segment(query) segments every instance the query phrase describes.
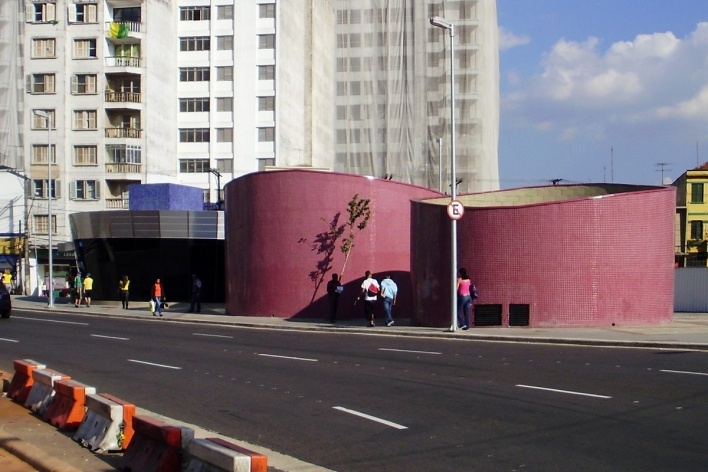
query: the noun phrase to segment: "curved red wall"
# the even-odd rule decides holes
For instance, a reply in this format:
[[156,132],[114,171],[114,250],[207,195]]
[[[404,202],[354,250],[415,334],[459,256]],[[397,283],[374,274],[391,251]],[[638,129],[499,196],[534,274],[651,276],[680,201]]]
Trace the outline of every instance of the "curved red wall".
[[[509,325],[509,304],[529,304],[530,326],[599,326],[655,324],[671,321],[673,314],[675,189],[671,187],[642,188],[638,191],[521,206],[489,207],[465,207],[464,217],[458,221],[458,267],[466,267],[481,296],[475,304],[501,304],[503,325]],[[451,321],[450,223],[445,206],[418,201],[412,206],[412,272],[416,302],[413,323],[429,326],[448,327]]]
[[[225,233],[226,263],[226,312],[231,315],[327,318],[328,311],[325,287],[333,272],[340,273],[344,260],[337,242],[329,264],[326,257],[326,245],[311,246],[339,213],[341,222],[346,221],[348,203],[355,194],[371,200],[372,216],[367,227],[356,236],[355,244],[344,273],[345,290],[340,299],[339,318],[363,318],[363,306],[353,306],[365,271],[370,269],[379,281],[386,272],[391,272],[400,289],[394,314],[408,319],[413,311],[410,272],[410,220],[411,200],[439,196],[437,192],[405,184],[355,175],[298,170],[249,173],[226,185]],[[379,302],[377,317],[384,316]]]

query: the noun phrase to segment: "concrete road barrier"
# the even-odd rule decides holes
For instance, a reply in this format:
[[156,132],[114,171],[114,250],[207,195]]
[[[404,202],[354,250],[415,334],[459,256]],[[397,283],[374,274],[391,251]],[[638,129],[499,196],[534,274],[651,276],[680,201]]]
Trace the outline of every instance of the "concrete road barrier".
[[134,434],[132,425],[135,414],[135,405],[129,403],[108,394],[88,394],[86,398],[87,412],[73,439],[96,452],[118,452],[128,448]]
[[187,450],[190,459],[184,472],[202,472],[211,471],[217,468],[221,471],[232,472],[267,472],[267,456],[251,451],[219,438],[207,438],[205,439],[195,439],[189,443]]
[[53,388],[56,381],[61,380],[67,380],[71,377],[51,369],[37,369],[32,372],[34,383],[24,404],[28,408],[36,412],[42,417],[52,400],[55,393]]
[[45,411],[43,418],[61,430],[72,431],[77,429],[81,423],[85,415],[86,410],[85,403],[87,394],[96,394],[96,389],[79,382],[69,379],[65,380],[59,380],[54,383],[54,388],[55,394],[50,406]]
[[120,465],[121,470],[125,472],[159,472],[180,471],[182,452],[194,438],[194,430],[183,426],[170,425],[151,417],[143,416],[133,416],[134,437],[123,456]]
[[15,372],[8,388],[8,396],[19,403],[24,404],[34,383],[32,372],[37,369],[46,369],[45,365],[29,359],[25,359],[21,360],[16,360],[13,362]]

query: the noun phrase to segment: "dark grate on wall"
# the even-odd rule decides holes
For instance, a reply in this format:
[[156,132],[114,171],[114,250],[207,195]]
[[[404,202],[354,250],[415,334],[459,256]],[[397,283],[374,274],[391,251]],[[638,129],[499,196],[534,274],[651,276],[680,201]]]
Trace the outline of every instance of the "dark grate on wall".
[[474,326],[502,326],[502,304],[476,304],[474,307]]
[[509,326],[529,326],[530,310],[530,304],[509,304]]

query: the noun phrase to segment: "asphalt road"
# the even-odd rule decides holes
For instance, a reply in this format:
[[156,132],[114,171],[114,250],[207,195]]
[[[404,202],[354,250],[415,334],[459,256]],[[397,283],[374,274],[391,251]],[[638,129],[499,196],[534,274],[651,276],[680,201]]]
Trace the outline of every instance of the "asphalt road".
[[146,321],[15,311],[12,319],[0,322],[0,367],[12,372],[12,360],[27,357],[149,410],[339,471],[620,471],[708,471],[708,353],[693,352],[575,347],[266,330],[179,323],[148,317]]

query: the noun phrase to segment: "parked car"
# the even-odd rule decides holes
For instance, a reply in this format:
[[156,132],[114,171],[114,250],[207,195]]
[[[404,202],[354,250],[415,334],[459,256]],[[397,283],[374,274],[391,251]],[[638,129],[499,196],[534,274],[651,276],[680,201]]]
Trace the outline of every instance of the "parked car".
[[9,318],[11,315],[12,305],[11,301],[11,297],[4,284],[0,284],[0,318]]

